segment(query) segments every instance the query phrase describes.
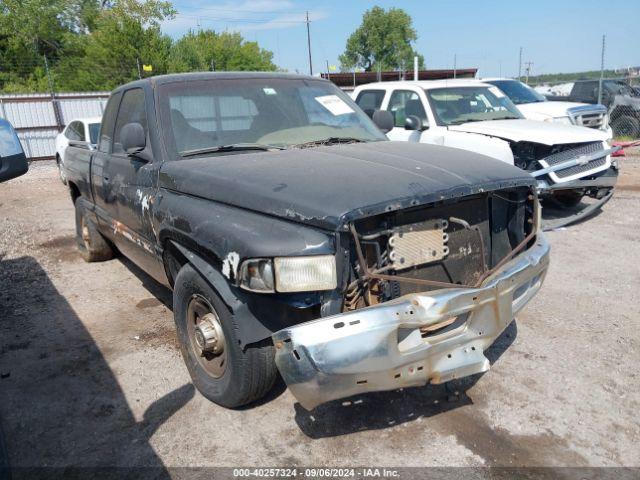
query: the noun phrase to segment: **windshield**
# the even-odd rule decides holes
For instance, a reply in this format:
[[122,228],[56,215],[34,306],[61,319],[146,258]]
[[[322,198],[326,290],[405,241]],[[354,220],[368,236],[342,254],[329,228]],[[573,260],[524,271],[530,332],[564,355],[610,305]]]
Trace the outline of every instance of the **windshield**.
[[458,125],[466,122],[524,118],[517,108],[501,90],[494,86],[490,87],[482,86],[471,86],[467,87],[452,87],[431,89],[425,90],[438,125]]
[[216,79],[178,82],[161,85],[159,92],[160,108],[165,130],[168,134],[164,137],[169,151],[181,156],[211,153],[225,154],[236,150],[257,151],[270,147],[277,148],[287,148],[300,145],[340,143],[345,139],[355,142],[381,141],[387,139],[350,98],[328,81],[308,79],[273,78],[240,78],[236,79]]
[[622,81],[605,81],[605,87],[607,88],[615,94],[635,96],[637,92],[627,84]]
[[88,125],[89,131],[90,143],[94,145],[96,145],[98,140],[98,137],[100,129],[100,123],[91,123]]
[[506,94],[515,105],[541,102],[546,101],[545,97],[527,85],[519,81],[513,80],[497,80],[486,82],[496,86]]

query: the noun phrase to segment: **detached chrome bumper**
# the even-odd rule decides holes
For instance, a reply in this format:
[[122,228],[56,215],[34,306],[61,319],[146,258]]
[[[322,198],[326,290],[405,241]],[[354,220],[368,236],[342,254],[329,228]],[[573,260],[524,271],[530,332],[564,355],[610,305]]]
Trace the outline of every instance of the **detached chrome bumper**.
[[[486,280],[481,287],[472,289],[446,289],[409,295],[372,307],[316,320],[278,331],[272,336],[276,347],[276,364],[289,388],[304,408],[311,409],[325,402],[365,392],[389,390],[433,383],[442,383],[453,379],[487,371],[490,363],[483,353],[494,341],[539,289],[545,277],[549,262],[549,246],[543,235],[539,234],[534,245],[528,250],[520,254]],[[422,338],[420,328],[467,314],[466,321],[455,328]]]

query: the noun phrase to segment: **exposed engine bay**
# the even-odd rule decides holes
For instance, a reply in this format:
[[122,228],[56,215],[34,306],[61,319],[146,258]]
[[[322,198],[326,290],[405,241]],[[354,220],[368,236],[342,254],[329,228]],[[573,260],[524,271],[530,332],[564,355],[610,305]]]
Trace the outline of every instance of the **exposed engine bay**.
[[343,311],[350,311],[385,302],[409,293],[421,292],[443,287],[474,286],[484,279],[487,273],[511,253],[535,230],[535,194],[527,188],[515,188],[480,194],[428,207],[421,207],[382,215],[362,220],[353,226],[350,279],[344,297]]

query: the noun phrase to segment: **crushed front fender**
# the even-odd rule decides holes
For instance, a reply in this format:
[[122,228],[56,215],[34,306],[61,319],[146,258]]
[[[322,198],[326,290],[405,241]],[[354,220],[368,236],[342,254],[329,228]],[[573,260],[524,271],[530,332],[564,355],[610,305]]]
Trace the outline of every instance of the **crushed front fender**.
[[[443,382],[489,370],[489,361],[483,354],[542,285],[549,265],[549,245],[541,233],[531,247],[506,264],[476,288],[445,289],[409,295],[372,307],[316,320],[278,331],[273,335],[277,366],[289,388],[303,407],[310,410],[322,403],[366,392],[388,390]],[[449,322],[452,328],[444,328],[428,334],[429,326],[445,325]]]

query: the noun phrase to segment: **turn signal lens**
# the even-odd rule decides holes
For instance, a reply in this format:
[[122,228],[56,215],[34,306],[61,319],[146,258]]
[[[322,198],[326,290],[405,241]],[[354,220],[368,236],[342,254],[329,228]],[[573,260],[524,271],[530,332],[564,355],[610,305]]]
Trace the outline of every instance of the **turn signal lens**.
[[274,293],[274,277],[272,261],[269,259],[259,259],[250,259],[243,262],[240,268],[239,277],[239,283],[240,287],[246,290],[257,292],[270,293]]

